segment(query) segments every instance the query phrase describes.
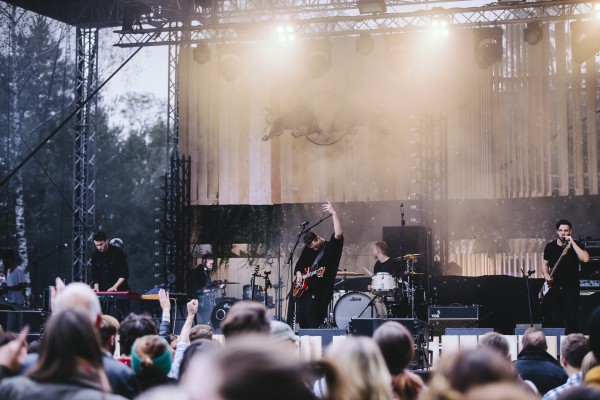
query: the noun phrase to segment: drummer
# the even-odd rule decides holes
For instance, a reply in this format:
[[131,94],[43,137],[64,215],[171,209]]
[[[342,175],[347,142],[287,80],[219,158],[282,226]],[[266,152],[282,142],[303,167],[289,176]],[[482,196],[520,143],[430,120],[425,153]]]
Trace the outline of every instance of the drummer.
[[[400,266],[398,262],[388,256],[388,244],[384,241],[376,241],[374,244],[374,256],[377,261],[376,262],[373,268],[373,274],[376,275],[379,273],[388,273],[393,276],[396,276],[400,271]],[[368,285],[368,290],[372,292],[373,288],[372,285]]]
[[374,244],[374,256],[377,260],[374,266],[373,271],[374,274],[383,273],[388,273],[394,276],[400,273],[400,266],[398,262],[388,256],[388,244],[384,241],[376,241]]

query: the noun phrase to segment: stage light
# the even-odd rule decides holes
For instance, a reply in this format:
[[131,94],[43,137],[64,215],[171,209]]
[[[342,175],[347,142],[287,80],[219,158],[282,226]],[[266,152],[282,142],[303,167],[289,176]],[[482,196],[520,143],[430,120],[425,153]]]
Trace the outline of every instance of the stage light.
[[449,33],[449,25],[450,25],[447,19],[439,17],[435,17],[431,20],[430,25],[430,30],[434,36],[447,36]]
[[524,40],[527,43],[531,45],[536,45],[542,40],[543,36],[542,26],[540,22],[534,22],[530,23],[527,23],[526,27],[523,32]]
[[372,53],[374,49],[374,42],[370,34],[366,32],[362,32],[359,37],[356,41],[356,52],[364,56],[368,55]]
[[480,68],[487,69],[502,58],[503,52],[502,40],[503,30],[499,27],[495,27],[491,28],[482,28],[474,29],[474,45],[475,59]]
[[219,48],[219,71],[221,75],[226,81],[231,82],[235,81],[240,76],[243,71],[242,56],[242,49],[236,45],[224,45]]
[[210,61],[211,57],[211,52],[209,47],[208,44],[202,43],[197,46],[193,51],[193,58],[195,62],[202,65],[207,63]]
[[598,51],[600,51],[600,28],[596,21],[575,21],[570,24],[572,57],[576,62],[581,63],[595,56]]
[[305,66],[309,75],[315,79],[317,79],[321,77],[331,69],[331,48],[332,46],[330,42],[326,40],[314,40],[316,41],[309,42],[306,55]]
[[386,9],[386,5],[385,0],[357,0],[357,6],[360,14],[372,14],[385,13],[387,8]]
[[277,26],[276,31],[277,40],[281,43],[292,42],[296,40],[296,29],[293,25],[289,24],[287,25],[281,25]]

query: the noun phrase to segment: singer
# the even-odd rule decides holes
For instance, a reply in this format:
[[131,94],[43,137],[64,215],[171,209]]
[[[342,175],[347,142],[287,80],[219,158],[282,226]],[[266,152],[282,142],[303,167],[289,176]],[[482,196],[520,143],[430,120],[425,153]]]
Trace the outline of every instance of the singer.
[[581,243],[572,238],[572,224],[568,220],[562,219],[556,223],[556,232],[557,238],[546,244],[543,255],[543,263],[542,270],[544,277],[550,288],[543,301],[544,307],[543,311],[544,327],[564,327],[567,334],[578,332],[577,322],[578,316],[579,292],[579,262],[585,263],[589,261],[589,255]]
[[91,261],[92,269],[92,276],[94,283],[94,291],[128,291],[129,287],[127,282],[129,275],[128,271],[127,256],[117,245],[109,244],[107,232],[99,231],[93,235],[94,244],[96,249],[92,255]]
[[[334,290],[335,279],[340,261],[344,242],[341,223],[336,211],[329,202],[323,205],[323,211],[331,213],[334,231],[329,242],[311,230],[304,234],[303,239],[305,246],[295,266],[296,279],[295,286],[301,287],[306,279],[306,289],[300,297],[296,298],[296,320],[300,327],[304,329],[319,328],[324,322],[327,315],[328,305],[332,298]],[[310,277],[302,278],[308,271],[318,271],[319,273]]]

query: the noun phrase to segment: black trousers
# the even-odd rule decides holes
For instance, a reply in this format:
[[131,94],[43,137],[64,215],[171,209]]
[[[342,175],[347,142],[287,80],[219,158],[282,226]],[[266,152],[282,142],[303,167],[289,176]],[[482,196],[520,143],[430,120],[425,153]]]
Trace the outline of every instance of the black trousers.
[[580,291],[578,287],[570,287],[554,285],[551,289],[547,296],[548,298],[545,303],[546,309],[544,313],[545,317],[544,324],[545,327],[564,327],[566,334],[581,332],[578,329],[578,311]]
[[305,293],[300,299],[296,299],[296,316],[299,327],[303,329],[316,329],[321,327],[324,323],[327,313],[327,303],[324,307],[317,293]]

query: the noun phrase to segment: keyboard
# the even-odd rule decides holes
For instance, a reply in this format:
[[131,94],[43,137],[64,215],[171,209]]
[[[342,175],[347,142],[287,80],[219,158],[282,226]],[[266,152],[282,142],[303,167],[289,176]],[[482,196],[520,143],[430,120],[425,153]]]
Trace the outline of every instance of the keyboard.
[[96,292],[96,293],[100,300],[106,300],[110,299],[117,300],[136,300],[140,298],[139,293],[127,291],[115,291],[113,292]]
[[[180,300],[187,301],[192,298],[191,297],[184,293],[169,293],[169,298],[172,300]],[[144,300],[154,300],[158,301],[159,297],[158,293],[152,293],[150,294],[145,294],[141,295],[141,299]]]

